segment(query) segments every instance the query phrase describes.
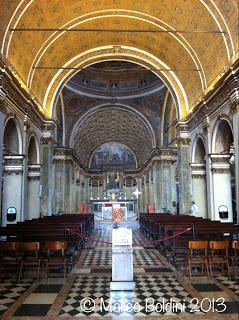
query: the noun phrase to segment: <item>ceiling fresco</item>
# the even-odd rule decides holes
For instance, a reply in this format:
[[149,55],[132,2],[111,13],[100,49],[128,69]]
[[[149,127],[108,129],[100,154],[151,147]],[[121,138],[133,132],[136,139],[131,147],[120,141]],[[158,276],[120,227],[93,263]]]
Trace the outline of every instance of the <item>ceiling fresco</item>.
[[[52,117],[52,109],[58,94],[66,82],[80,70],[71,68],[83,68],[94,63],[113,59],[133,62],[152,69],[154,73],[160,77],[175,95],[179,118],[185,118],[195,104],[211,87],[220,74],[233,63],[238,55],[238,0],[168,0],[152,1],[104,0],[100,1],[52,0],[28,0],[24,1],[16,0],[1,0],[0,25],[1,53],[3,57],[12,67],[18,77],[40,104],[39,106],[48,117]],[[70,69],[59,69],[66,66]],[[79,29],[70,33],[71,29]]]

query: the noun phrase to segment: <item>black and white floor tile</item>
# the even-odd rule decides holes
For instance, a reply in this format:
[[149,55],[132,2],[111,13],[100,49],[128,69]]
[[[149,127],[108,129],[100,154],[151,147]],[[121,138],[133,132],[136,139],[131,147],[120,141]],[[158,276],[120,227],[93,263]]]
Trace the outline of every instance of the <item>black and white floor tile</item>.
[[[100,277],[96,276],[90,276],[76,277],[71,289],[68,294],[60,312],[61,317],[70,317],[75,316],[79,317],[90,316],[128,316],[132,315],[143,316],[149,315],[178,314],[182,312],[189,313],[193,310],[194,304],[191,296],[176,279],[173,275],[161,275],[153,276],[143,275],[141,276],[135,276],[136,287],[134,292],[126,291],[122,291],[110,292],[110,276],[104,276]],[[170,302],[172,307],[170,309]]]
[[230,280],[228,277],[224,276],[219,276],[221,277],[217,277],[216,280],[220,283],[221,283],[225,286],[230,290],[234,292],[235,294],[239,295],[239,277],[235,278],[237,279],[234,278]]
[[29,316],[46,316],[50,308],[54,302],[63,286],[63,284],[61,283],[48,283],[46,284],[39,284],[29,295],[19,307],[14,314],[14,316],[20,316],[24,317]]
[[[134,255],[134,267],[149,266],[164,266],[164,264],[159,258],[158,253],[156,249],[135,249],[133,253]],[[112,260],[112,254],[111,250],[106,250],[92,249],[87,251],[86,255],[82,263],[82,266],[86,266],[86,267],[94,265],[97,266],[111,266]]]
[[32,280],[24,280],[19,283],[10,279],[8,280],[2,280],[1,278],[0,283],[0,317],[7,310],[8,310],[11,305],[16,302],[19,297],[29,288],[32,282]]

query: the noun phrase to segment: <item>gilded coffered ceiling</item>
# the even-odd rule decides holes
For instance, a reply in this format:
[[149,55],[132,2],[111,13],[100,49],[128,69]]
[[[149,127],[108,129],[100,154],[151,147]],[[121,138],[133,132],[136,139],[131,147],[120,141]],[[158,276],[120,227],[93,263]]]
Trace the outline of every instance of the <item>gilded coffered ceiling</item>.
[[108,106],[101,109],[88,115],[85,119],[81,119],[79,123],[76,124],[75,129],[72,134],[71,145],[74,149],[82,163],[86,166],[88,166],[90,161],[91,156],[96,149],[101,145],[108,142],[117,142],[125,145],[131,149],[136,156],[139,167],[143,165],[147,160],[153,147],[153,138],[147,123],[133,112],[122,108],[123,107],[117,106],[112,107]]
[[[112,0],[90,1],[68,0],[15,0],[1,0],[0,26],[1,50],[2,56],[11,64],[30,92],[39,102],[45,114],[50,117],[52,108],[57,95],[63,86],[78,70],[72,68],[82,68],[96,62],[111,60],[121,60],[133,62],[149,68],[163,80],[174,95],[180,119],[185,117],[197,101],[211,86],[225,67],[229,67],[238,56],[238,0],[161,0],[157,1],[131,0]],[[19,32],[15,28],[25,29]],[[69,69],[58,69],[65,66]],[[60,31],[55,29],[65,29]],[[30,31],[26,29],[35,29]]]

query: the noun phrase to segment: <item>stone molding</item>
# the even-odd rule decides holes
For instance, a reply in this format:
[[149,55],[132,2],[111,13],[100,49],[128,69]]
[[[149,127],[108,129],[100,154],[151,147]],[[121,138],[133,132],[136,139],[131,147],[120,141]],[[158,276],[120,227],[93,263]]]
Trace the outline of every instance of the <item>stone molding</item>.
[[230,174],[231,172],[229,168],[212,168],[211,170],[212,174]]
[[224,163],[228,164],[231,157],[231,155],[229,154],[210,154],[209,156],[211,160],[212,163]]
[[4,173],[6,173],[8,175],[18,175],[23,173],[23,164],[24,156],[22,155],[10,155],[12,156],[7,155],[5,157],[4,155],[3,165]]
[[192,172],[192,178],[195,179],[206,179],[206,172],[202,173],[204,172],[200,173],[196,172]]

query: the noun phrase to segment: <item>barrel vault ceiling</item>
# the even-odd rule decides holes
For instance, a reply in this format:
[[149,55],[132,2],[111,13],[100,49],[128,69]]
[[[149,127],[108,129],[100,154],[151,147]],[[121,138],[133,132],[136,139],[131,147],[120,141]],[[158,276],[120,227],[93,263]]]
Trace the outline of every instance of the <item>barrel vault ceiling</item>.
[[[123,60],[133,62],[149,68],[156,74],[160,76],[174,95],[179,112],[179,117],[183,119],[194,106],[200,97],[204,95],[224,70],[229,67],[238,56],[238,0],[161,0],[157,1],[131,0],[103,0],[99,1],[77,0],[0,0],[0,27],[1,51],[3,59],[15,70],[16,74],[27,89],[37,100],[41,109],[48,117],[52,117],[52,108],[58,94],[64,85],[78,70],[72,68],[82,68],[93,63],[109,60]],[[73,28],[79,31],[70,32]],[[60,31],[55,29],[65,29]],[[63,67],[68,69],[58,69]]]

